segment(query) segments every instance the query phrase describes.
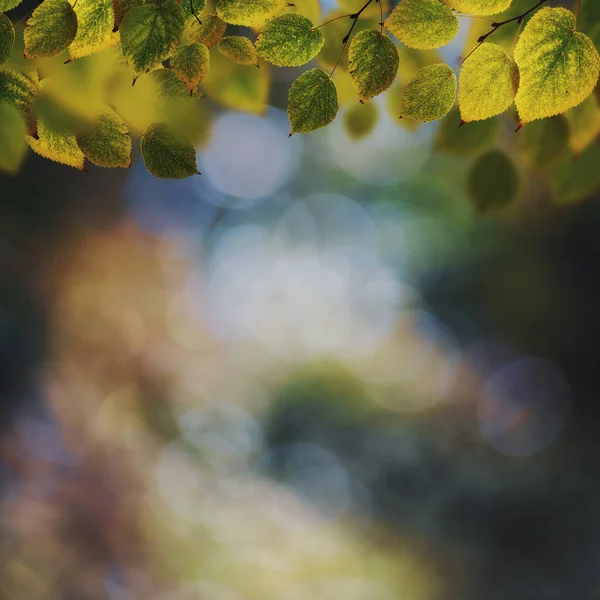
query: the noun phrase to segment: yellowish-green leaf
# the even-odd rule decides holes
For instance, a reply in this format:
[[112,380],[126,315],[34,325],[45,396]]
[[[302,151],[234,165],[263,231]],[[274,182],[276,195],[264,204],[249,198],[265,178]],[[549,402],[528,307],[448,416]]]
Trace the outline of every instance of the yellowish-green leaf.
[[204,45],[196,42],[191,44],[183,45],[179,47],[171,59],[171,66],[175,72],[188,87],[191,90],[197,87],[204,77],[210,70],[210,54],[208,48]]
[[148,75],[156,84],[156,90],[159,97],[164,98],[180,97],[189,98],[189,91],[187,87],[172,69],[158,69],[148,74]]
[[461,117],[458,109],[453,109],[447,116],[443,118],[436,132],[434,144],[437,151],[454,156],[469,156],[477,154],[493,145],[500,131],[500,118],[494,118],[468,123],[461,123]]
[[29,124],[32,118],[32,112],[31,108],[33,100],[39,91],[39,80],[36,72],[25,72],[7,71],[0,71],[0,101],[7,101],[18,109]]
[[119,40],[119,34],[113,31],[115,23],[115,13],[113,7],[113,0],[77,0],[74,7],[78,22],[77,34],[69,49],[70,58],[74,59],[94,54],[116,44]]
[[28,21],[24,34],[25,47],[24,51],[27,58],[40,58],[54,56],[65,50],[76,37],[78,25],[77,16],[70,3],[66,0],[45,0],[42,4],[35,10]]
[[575,17],[571,12],[563,8],[544,8],[533,16],[522,33],[515,49],[515,58],[520,71],[520,86],[516,98],[516,103],[520,119],[524,123],[562,113],[584,101],[592,92],[597,82],[600,71],[600,57],[592,41],[585,35],[575,31]]
[[506,10],[510,7],[512,0],[442,0],[446,5],[460,13],[469,15],[486,16],[498,14]]
[[217,47],[220,53],[230,60],[240,65],[256,65],[258,60],[255,46],[248,38],[241,36],[228,36],[221,39]]
[[509,157],[502,151],[495,150],[487,153],[478,158],[471,167],[468,174],[468,187],[470,199],[479,212],[485,213],[491,210],[503,208],[514,201],[519,189],[519,177],[515,166]]
[[588,99],[578,106],[571,109],[564,114],[569,125],[569,144],[572,150],[575,154],[579,154],[597,138],[600,133],[600,109],[597,96],[592,94]]
[[293,5],[287,7],[287,12],[293,13],[302,14],[314,23],[320,22],[321,14],[321,5],[319,0],[294,0]]
[[131,164],[131,152],[132,142],[128,130],[120,116],[112,110],[108,110],[100,116],[98,125],[90,132],[77,136],[77,142],[85,157],[97,166],[117,168],[128,168]]
[[505,112],[512,104],[519,88],[519,71],[515,62],[502,47],[491,43],[484,43],[464,62],[459,78],[459,86],[458,97],[462,120],[466,122],[483,120]]
[[180,0],[184,11],[184,15],[186,19],[190,17],[194,18],[196,21],[196,16],[202,21],[204,18],[204,16],[200,17],[200,15],[206,7],[206,0]]
[[327,73],[319,69],[313,69],[302,74],[292,85],[289,91],[288,116],[291,126],[291,134],[311,132],[326,126],[334,120],[339,108],[335,84]]
[[79,169],[83,169],[84,163],[84,155],[77,143],[76,137],[72,135],[55,132],[50,129],[40,120],[38,120],[37,137],[27,136],[27,142],[33,151],[43,157],[59,163]]
[[403,0],[394,10],[385,21],[385,27],[402,42],[411,48],[426,49],[438,48],[447,44],[455,37],[459,29],[459,23],[457,18],[450,8],[438,0]]
[[381,93],[391,86],[398,72],[399,59],[396,47],[388,37],[383,35],[377,29],[367,29],[357,34],[353,39],[349,48],[349,63],[351,75],[360,100],[364,102]]
[[0,12],[5,12],[10,10],[14,8],[19,5],[22,1],[23,0],[0,0]]
[[0,170],[11,173],[16,172],[20,166],[25,155],[27,147],[25,139],[26,129],[26,124],[22,115],[15,106],[5,101],[0,101]]
[[425,122],[441,119],[452,109],[456,98],[457,80],[452,70],[447,64],[439,64],[429,65],[418,71],[413,79],[406,87],[402,101],[401,117],[407,117],[416,121]]
[[600,154],[600,145],[596,142],[586,148],[580,156],[569,155],[552,169],[550,183],[555,201],[560,204],[574,203],[585,199],[600,190]]
[[369,135],[373,130],[377,124],[379,116],[379,111],[376,103],[370,102],[363,104],[357,102],[347,107],[343,112],[343,122],[344,128],[350,138],[354,140],[359,140]]
[[217,44],[222,39],[228,24],[216,15],[204,15],[200,23],[193,17],[187,21],[185,39],[189,42],[196,42],[201,43],[210,48]]
[[313,23],[304,16],[297,14],[285,14],[268,22],[256,41],[256,47],[258,55],[277,66],[300,66],[306,64],[316,56],[324,44],[324,37],[319,29],[315,29]]
[[11,56],[15,41],[15,30],[11,20],[5,14],[0,14],[0,65],[6,63]]
[[144,5],[131,9],[125,16],[120,26],[121,44],[124,56],[134,73],[138,75],[157,67],[167,58],[171,55],[180,41],[183,33],[184,20],[182,6],[173,0],[165,0],[161,3]]
[[518,132],[518,143],[523,160],[528,167],[533,170],[545,168],[554,164],[564,153],[568,149],[569,129],[566,121],[561,114],[547,119],[538,120],[528,124]]
[[261,27],[269,20],[277,16],[283,11],[287,4],[287,0],[217,0],[217,14],[225,21],[232,24],[253,27]]
[[141,150],[145,165],[149,172],[159,178],[172,179],[182,179],[198,173],[196,162],[196,152],[192,144],[184,142],[172,134],[164,123],[154,123],[145,132],[141,141]]

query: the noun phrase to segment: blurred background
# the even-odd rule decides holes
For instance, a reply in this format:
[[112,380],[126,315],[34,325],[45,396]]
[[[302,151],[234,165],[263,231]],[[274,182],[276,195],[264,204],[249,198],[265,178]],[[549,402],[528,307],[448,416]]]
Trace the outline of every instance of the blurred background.
[[[19,176],[0,178],[0,592],[2,600],[476,600],[600,599],[599,339],[600,198],[557,206],[536,183],[510,208],[481,217],[468,200],[465,183],[470,159],[434,151],[437,126],[400,127],[385,110],[386,97],[378,99],[379,121],[370,135],[355,139],[341,117],[327,130],[289,139],[284,99],[297,70],[274,70],[269,109],[247,113],[215,107],[211,131],[197,155],[201,176],[177,182],[157,180],[147,173],[137,153],[131,170],[82,173],[30,155]],[[447,61],[457,61],[465,38],[445,49]]]

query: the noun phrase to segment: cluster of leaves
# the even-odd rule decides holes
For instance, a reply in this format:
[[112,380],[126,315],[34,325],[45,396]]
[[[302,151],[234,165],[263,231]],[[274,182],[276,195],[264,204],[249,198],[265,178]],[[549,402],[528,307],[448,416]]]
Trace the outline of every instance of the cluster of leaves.
[[[565,159],[563,151],[586,155],[583,165],[597,160],[600,151],[594,142],[600,129],[600,111],[594,91],[600,72],[600,57],[594,43],[600,41],[600,9],[596,0],[579,1],[573,12],[563,7],[548,7],[543,0],[403,0],[391,7],[387,0],[338,0],[340,8],[320,20],[319,0],[172,0],[44,0],[27,18],[23,34],[7,15],[0,14],[0,130],[0,169],[18,169],[27,145],[43,156],[82,169],[85,159],[99,166],[128,167],[132,145],[130,131],[141,138],[141,150],[147,169],[158,177],[179,178],[197,173],[194,148],[206,137],[207,108],[198,101],[205,94],[226,106],[260,113],[269,98],[269,66],[300,67],[316,59],[319,66],[302,73],[290,87],[288,111],[292,134],[310,132],[330,124],[343,104],[353,103],[344,111],[344,123],[352,138],[367,136],[378,120],[378,107],[371,99],[388,91],[388,108],[408,127],[444,118],[437,135],[437,146],[448,153],[478,155],[468,182],[474,200],[481,209],[509,202],[518,192],[518,168],[504,151],[494,148],[500,128],[497,117],[516,108],[520,133],[517,141],[525,164],[534,171]],[[466,57],[456,69],[444,63],[436,50],[456,38],[461,17],[471,17]],[[555,188],[569,190],[578,165],[569,159],[570,168],[555,168],[562,176]],[[20,4],[21,0],[0,0],[0,11],[8,11]],[[575,195],[589,192],[590,181]]]

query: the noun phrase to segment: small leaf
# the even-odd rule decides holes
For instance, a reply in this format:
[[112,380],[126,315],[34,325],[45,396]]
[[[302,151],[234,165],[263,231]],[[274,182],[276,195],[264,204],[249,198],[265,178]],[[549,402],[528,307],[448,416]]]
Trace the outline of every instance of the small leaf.
[[72,59],[83,57],[99,52],[117,43],[119,39],[118,33],[113,32],[115,21],[115,13],[113,7],[113,0],[77,0],[74,7],[78,22],[77,36],[69,47],[69,54]]
[[450,8],[438,0],[403,0],[393,11],[385,22],[385,27],[402,42],[411,48],[422,49],[438,48],[447,44],[455,37],[459,30],[459,23],[457,18]]
[[189,90],[195,89],[210,69],[210,54],[208,49],[205,45],[198,43],[187,44],[179,47],[171,59],[171,66],[180,79],[188,86]]
[[121,45],[125,59],[132,69],[138,75],[157,67],[172,54],[182,37],[184,21],[182,6],[173,0],[165,0],[160,4],[151,4],[139,6],[132,9],[125,15],[120,27]]
[[144,134],[141,141],[141,149],[144,162],[148,171],[156,177],[168,179],[182,179],[198,173],[196,162],[196,152],[192,144],[183,142],[171,133],[164,123],[157,122],[151,125]]
[[76,14],[68,0],[45,0],[33,13],[28,22],[24,34],[25,46],[24,50],[26,58],[40,58],[54,56],[65,50],[76,37],[78,24]]
[[320,30],[316,29],[310,20],[300,14],[285,14],[268,22],[256,41],[256,48],[259,55],[276,66],[300,66],[306,64],[318,54],[324,43],[324,37]]
[[579,156],[567,155],[564,160],[552,169],[550,182],[555,201],[560,204],[574,203],[585,199],[600,190],[600,170],[598,166],[600,162],[600,146],[597,142],[592,144]]
[[256,65],[258,60],[255,46],[248,38],[241,36],[228,36],[221,39],[217,47],[220,53],[227,58],[237,64],[244,65]]
[[519,86],[519,71],[515,62],[504,49],[495,44],[483,43],[465,62],[460,73],[458,97],[462,120],[468,122],[482,120],[495,116],[504,112],[512,105]]
[[575,154],[579,154],[597,138],[600,132],[600,107],[596,95],[592,94],[588,99],[578,106],[571,109],[564,114],[567,120],[569,127],[569,145]]
[[533,170],[539,169],[553,165],[564,153],[568,146],[569,131],[568,126],[563,116],[559,115],[551,118],[535,121],[526,125],[518,134],[518,142],[522,157],[526,165]]
[[0,14],[0,65],[4,64],[10,57],[12,53],[15,41],[15,30],[11,20],[5,14]]
[[506,154],[495,149],[483,155],[475,161],[468,173],[468,185],[469,195],[476,209],[480,212],[485,213],[491,210],[502,208],[513,202],[517,195],[519,187],[519,178],[514,164]]
[[521,81],[516,101],[520,119],[524,123],[559,114],[583,102],[592,92],[597,82],[600,71],[600,57],[593,43],[586,35],[575,32],[575,16],[569,11],[562,8],[544,8],[534,15],[522,33],[515,49],[515,58],[521,74]]
[[476,121],[461,125],[461,118],[458,109],[453,109],[440,123],[435,135],[434,146],[437,151],[454,156],[469,156],[474,155],[492,146],[500,131],[500,118],[487,119],[483,121]]
[[359,140],[369,135],[373,130],[377,124],[379,115],[379,111],[376,103],[370,102],[363,104],[356,102],[345,109],[343,113],[343,125],[350,138],[354,140]]
[[21,114],[16,107],[5,101],[0,101],[0,139],[2,140],[0,144],[0,170],[11,173],[16,172],[20,166],[26,153],[27,146],[25,141],[26,127],[26,123]]
[[33,151],[43,157],[59,163],[79,169],[83,169],[84,161],[84,156],[77,143],[76,137],[72,135],[55,132],[47,128],[41,120],[38,120],[37,134],[37,138],[27,136],[27,142]]
[[452,109],[456,96],[457,81],[452,69],[446,64],[440,63],[427,66],[418,71],[413,79],[406,87],[402,101],[401,117],[407,117],[416,121],[425,122],[441,119]]
[[289,92],[288,116],[291,124],[291,134],[311,132],[326,126],[334,120],[339,108],[335,84],[327,73],[319,69],[313,69],[302,74],[291,86]]
[[120,116],[114,110],[109,110],[100,116],[98,125],[90,132],[77,136],[77,143],[87,159],[99,167],[128,168],[132,162],[130,158],[132,143],[128,130]]
[[200,24],[193,16],[188,22],[186,33],[186,38],[188,42],[196,42],[201,43],[210,48],[217,44],[223,36],[228,24],[216,15],[207,15],[202,17],[202,21]]
[[32,112],[31,107],[34,99],[39,91],[39,81],[36,73],[19,72],[5,70],[7,71],[0,71],[0,101],[4,100],[8,102],[18,109],[28,123],[32,118]]
[[349,48],[349,62],[352,79],[361,101],[366,101],[388,89],[392,84],[397,74],[399,63],[398,51],[392,41],[375,29],[367,29],[357,34],[353,39]]
[[464,14],[480,16],[488,16],[498,14],[506,10],[510,7],[512,0],[443,0],[444,3],[452,9]]
[[273,18],[282,12],[287,4],[287,0],[217,0],[217,14],[225,21],[234,25],[239,25],[251,27],[261,27],[269,20]]

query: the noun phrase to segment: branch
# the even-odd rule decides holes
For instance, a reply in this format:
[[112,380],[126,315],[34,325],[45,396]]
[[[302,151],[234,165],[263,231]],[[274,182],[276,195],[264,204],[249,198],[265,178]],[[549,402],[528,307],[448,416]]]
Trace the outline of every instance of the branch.
[[493,22],[491,25],[492,29],[488,33],[483,35],[477,39],[478,43],[482,43],[491,35],[501,27],[507,24],[514,22],[522,23],[525,17],[536,10],[542,5],[548,1],[546,0],[539,0],[538,3],[520,15],[504,21],[500,22]]

